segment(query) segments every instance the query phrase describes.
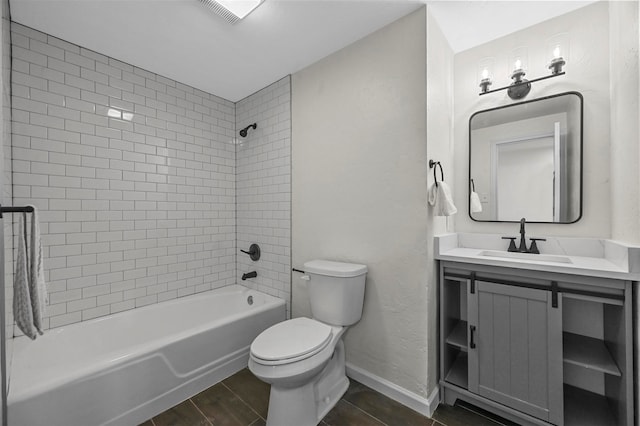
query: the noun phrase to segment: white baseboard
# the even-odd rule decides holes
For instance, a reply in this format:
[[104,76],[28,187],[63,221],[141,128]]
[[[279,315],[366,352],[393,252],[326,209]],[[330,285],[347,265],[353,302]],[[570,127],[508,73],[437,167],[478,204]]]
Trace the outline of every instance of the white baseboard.
[[385,379],[346,362],[346,372],[348,376],[359,382],[392,399],[428,417],[432,417],[439,403],[439,386],[436,387],[428,398],[424,398],[397,385]]

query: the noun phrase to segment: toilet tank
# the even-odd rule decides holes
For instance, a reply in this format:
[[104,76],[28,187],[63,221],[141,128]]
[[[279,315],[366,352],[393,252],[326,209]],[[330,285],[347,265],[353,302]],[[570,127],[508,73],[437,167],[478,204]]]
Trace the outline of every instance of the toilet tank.
[[319,260],[314,260],[304,263],[304,271],[309,277],[309,297],[313,318],[328,324],[340,326],[348,326],[356,323],[360,320],[362,313],[367,269],[366,265]]

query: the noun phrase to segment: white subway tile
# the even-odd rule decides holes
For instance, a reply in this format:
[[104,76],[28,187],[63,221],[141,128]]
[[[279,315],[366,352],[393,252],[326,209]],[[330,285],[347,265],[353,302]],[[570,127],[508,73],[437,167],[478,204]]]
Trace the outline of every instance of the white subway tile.
[[[83,112],[88,112],[92,113],[95,112],[95,104],[84,100],[76,99],[68,97],[66,99],[66,107]],[[78,98],[81,96],[78,93]],[[70,95],[65,95],[68,96]]]
[[80,52],[80,48],[76,45],[67,42],[57,38],[49,35],[47,38],[47,43],[53,46],[56,46],[61,48],[62,49],[73,52],[74,53],[78,53]]
[[70,312],[80,311],[84,309],[87,309],[96,307],[96,300],[95,296],[90,298],[86,298],[79,300],[75,301],[67,302],[67,311]]
[[[84,233],[78,233],[66,234],[66,239],[67,243],[71,244],[84,243],[92,243],[96,242],[97,238],[96,233],[90,232]],[[79,209],[73,209],[78,211]]]
[[95,61],[92,59],[84,57],[76,53],[69,51],[65,51],[65,62],[77,65],[91,70],[95,70]]
[[13,99],[12,106],[13,111],[20,110],[37,113],[43,114],[47,114],[47,104],[43,102],[33,101],[35,100],[26,99],[17,97]]
[[74,312],[66,314],[54,316],[50,317],[49,322],[49,326],[52,328],[59,327],[70,324],[80,322],[82,319],[81,312]]
[[66,302],[74,300],[78,300],[82,298],[82,293],[80,289],[74,289],[72,290],[68,290],[60,292],[53,292],[49,294],[49,299],[51,304]]
[[110,314],[110,306],[106,305],[108,306],[99,306],[95,308],[83,310],[82,313],[82,321],[83,321],[103,316]]
[[12,49],[11,56],[24,61],[42,66],[47,66],[47,56],[30,50],[28,50],[16,45],[14,45]]
[[110,273],[110,265],[107,263],[98,263],[100,264],[91,265],[87,265],[82,267],[82,271],[83,275],[100,274]]
[[125,301],[117,303],[111,304],[111,313],[116,313],[135,308],[135,300],[125,300]]
[[[288,175],[290,138],[284,144],[282,134],[287,135],[287,126],[272,118],[288,110],[287,83],[265,89],[264,93],[287,90],[264,101],[261,91],[252,97],[251,116],[242,116],[244,108],[196,89],[29,29],[41,39],[37,49],[26,49],[25,40],[17,36],[13,43],[24,49],[25,58],[15,58],[14,71],[23,74],[14,85],[15,109],[30,113],[28,124],[17,113],[13,125],[14,149],[25,149],[14,158],[14,182],[17,201],[28,200],[50,209],[53,215],[43,226],[43,240],[55,244],[46,250],[58,250],[47,268],[48,279],[58,283],[59,297],[71,297],[73,312],[67,311],[65,302],[58,303],[50,323],[59,325],[183,296],[236,282],[235,246],[236,174],[238,181],[238,213],[256,207],[273,221],[269,226],[289,226],[289,214],[282,211],[290,200],[264,199],[242,201],[241,190],[269,195],[290,191],[290,181],[274,181],[273,176]],[[242,149],[227,142],[235,135],[236,122],[261,121],[261,129],[272,131],[240,156]],[[281,281],[284,260],[268,258],[270,248],[265,244],[264,286],[286,288]],[[248,230],[252,241],[259,233],[258,218],[250,218],[254,223],[238,226]],[[131,121],[108,117],[110,108],[132,113]],[[83,290],[80,298],[69,292],[76,286]],[[285,241],[290,235],[270,233],[272,237]],[[48,90],[38,79],[48,80]],[[244,187],[244,176],[251,176]],[[37,55],[44,53],[47,61]]]
[[31,39],[29,47],[31,51],[41,53],[47,56],[55,58],[60,60],[64,60],[64,50],[60,48],[50,44],[47,41],[43,42],[35,39]]
[[[64,165],[58,164],[47,163],[37,162],[31,162],[31,173],[38,174],[49,175],[49,179],[55,176],[62,176],[66,174],[66,169]],[[49,186],[54,186],[53,184]]]
[[48,136],[50,139],[72,143],[80,143],[80,134],[64,130],[54,129],[48,129]]
[[95,178],[95,169],[87,167],[81,167],[68,165],[66,168],[66,175],[74,177]]

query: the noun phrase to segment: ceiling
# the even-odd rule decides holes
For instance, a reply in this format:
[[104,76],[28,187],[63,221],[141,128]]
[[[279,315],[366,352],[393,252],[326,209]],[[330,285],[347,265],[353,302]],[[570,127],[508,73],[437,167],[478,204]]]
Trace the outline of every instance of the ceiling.
[[458,52],[583,6],[594,1],[486,1],[368,0],[267,0],[246,18],[232,26],[197,0],[10,0],[12,19],[19,23],[235,102],[255,92],[288,74],[293,73],[346,46],[428,3],[454,51]]

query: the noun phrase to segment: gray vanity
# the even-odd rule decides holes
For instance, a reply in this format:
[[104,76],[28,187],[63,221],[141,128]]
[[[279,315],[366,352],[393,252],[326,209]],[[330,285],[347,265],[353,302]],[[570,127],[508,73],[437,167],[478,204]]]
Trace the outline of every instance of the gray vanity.
[[522,424],[589,425],[633,425],[634,420],[632,287],[640,278],[640,249],[605,240],[570,238],[548,238],[541,246],[541,254],[507,253],[505,243],[499,235],[469,234],[448,234],[436,238],[436,256],[440,264],[440,386],[442,402],[451,405],[460,399]]

